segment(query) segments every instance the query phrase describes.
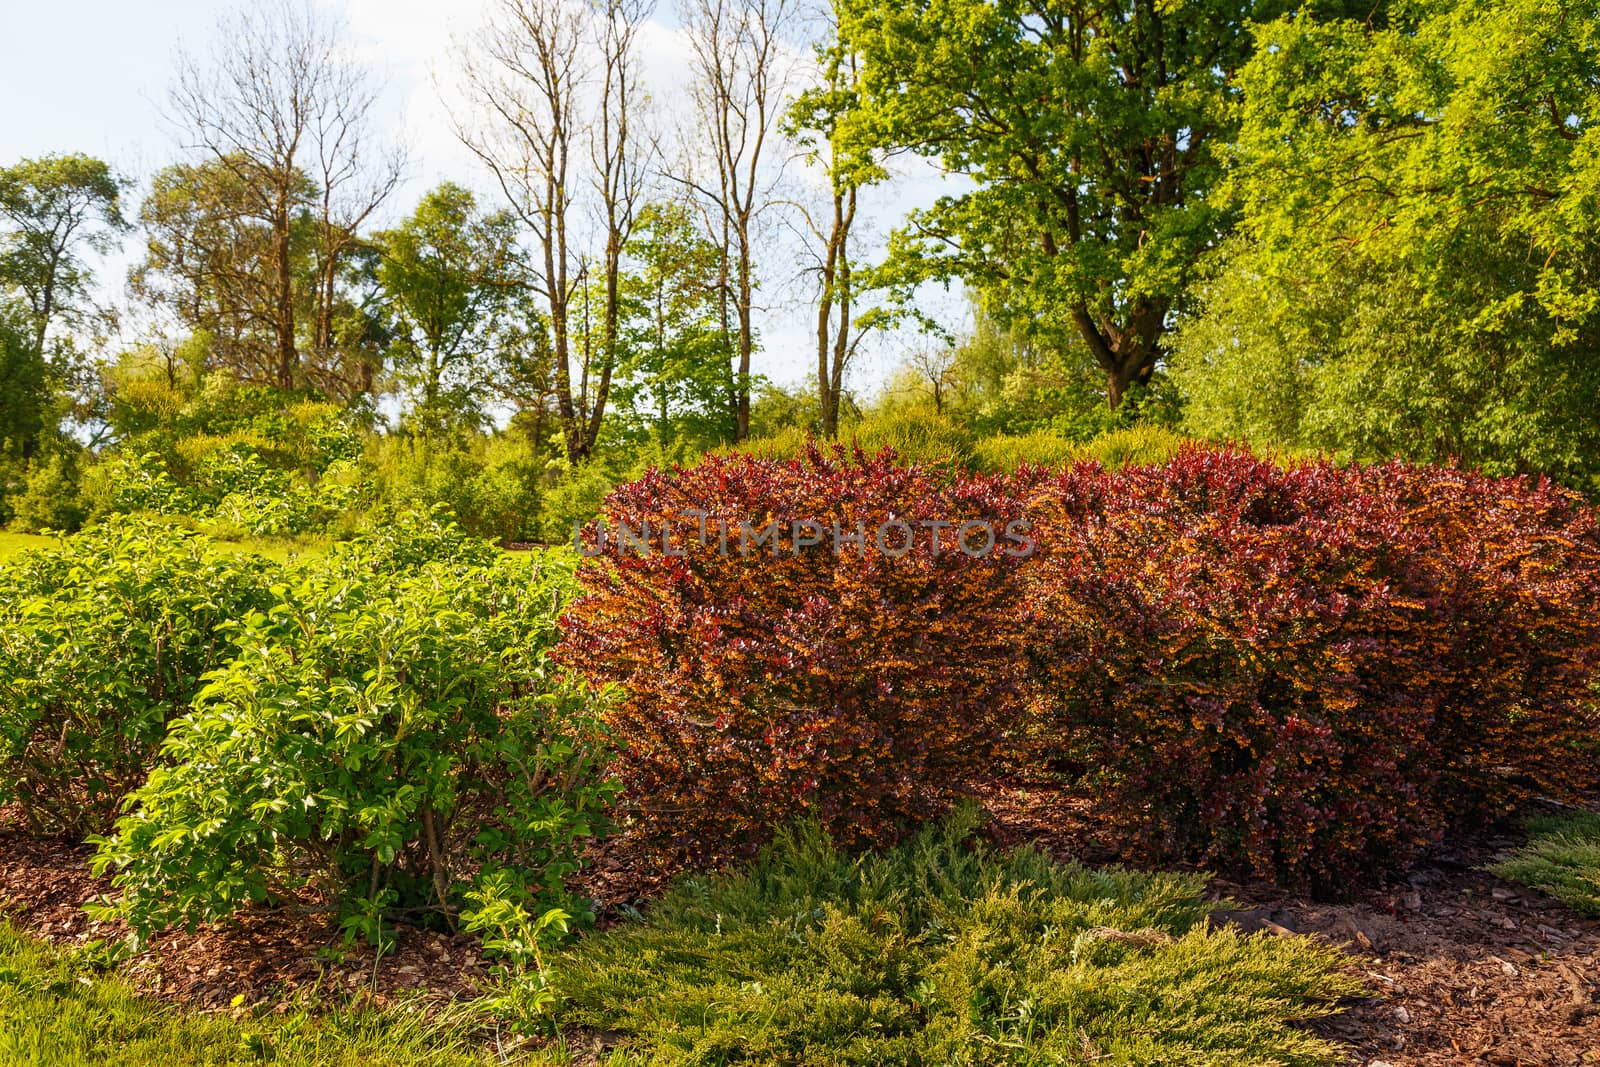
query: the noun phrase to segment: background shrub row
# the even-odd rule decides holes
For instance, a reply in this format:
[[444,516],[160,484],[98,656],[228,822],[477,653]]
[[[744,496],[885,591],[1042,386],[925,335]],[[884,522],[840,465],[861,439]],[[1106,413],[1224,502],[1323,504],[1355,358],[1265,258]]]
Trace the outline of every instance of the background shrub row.
[[[111,873],[122,897],[114,910],[141,932],[217,919],[250,902],[329,908],[371,938],[396,914],[453,923],[475,897],[555,908],[590,836],[618,809],[675,860],[713,863],[747,855],[794,817],[810,816],[842,843],[885,843],[1000,774],[1073,781],[1130,852],[1332,889],[1405,862],[1456,822],[1494,817],[1533,794],[1572,798],[1595,785],[1595,672],[1600,651],[1600,536],[1591,507],[1551,483],[1409,466],[1277,465],[1241,452],[1184,448],[1163,462],[1110,471],[1094,463],[980,476],[814,447],[795,460],[731,454],[626,484],[605,501],[610,528],[651,529],[659,550],[642,555],[613,535],[580,568],[568,552],[506,555],[429,514],[400,515],[323,557],[276,566],[153,522],[124,521],[18,557],[0,576],[0,796],[41,832],[100,833],[97,868]],[[906,553],[795,544],[725,552],[718,531],[777,520],[850,530],[896,520],[919,530]],[[923,521],[1029,522],[1036,552],[968,555],[933,540]]]

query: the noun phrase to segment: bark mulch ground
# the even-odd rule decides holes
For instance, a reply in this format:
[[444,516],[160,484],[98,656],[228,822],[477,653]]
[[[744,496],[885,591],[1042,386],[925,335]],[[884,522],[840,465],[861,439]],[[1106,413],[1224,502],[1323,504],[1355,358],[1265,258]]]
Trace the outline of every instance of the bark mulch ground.
[[[1513,837],[1487,837],[1435,851],[1403,878],[1336,905],[1285,895],[1277,887],[1213,881],[1213,891],[1238,903],[1238,909],[1218,914],[1214,920],[1276,935],[1312,934],[1344,947],[1353,957],[1352,970],[1367,983],[1374,997],[1314,1026],[1322,1034],[1352,1047],[1351,1063],[1377,1067],[1441,1067],[1445,1065],[1493,1065],[1497,1067],[1583,1067],[1600,1064],[1600,922],[1583,919],[1541,893],[1497,879],[1480,869],[1520,843]],[[1115,852],[1098,838],[1082,801],[1047,789],[1001,789],[988,801],[1007,840],[1032,840],[1057,856],[1098,863],[1116,860]]]
[[[1481,1064],[1509,1067],[1585,1067],[1600,1064],[1600,923],[1582,919],[1539,893],[1498,880],[1480,869],[1518,842],[1508,837],[1457,843],[1432,855],[1401,879],[1344,903],[1327,904],[1287,895],[1269,886],[1213,882],[1214,891],[1238,903],[1215,920],[1274,935],[1309,934],[1345,947],[1374,996],[1317,1025],[1319,1032],[1352,1047],[1351,1064],[1398,1067]],[[470,937],[402,925],[394,951],[376,963],[366,945],[347,946],[321,916],[276,914],[247,917],[224,927],[168,935],[125,967],[141,988],[194,1008],[217,1010],[234,1004],[287,1006],[333,993],[356,993],[382,1004],[419,993],[441,1001],[475,995],[488,969]],[[0,915],[37,935],[67,947],[121,936],[121,929],[88,920],[79,906],[110,888],[87,871],[91,849],[67,842],[37,841],[5,822],[0,811]],[[994,835],[1005,844],[1031,841],[1058,857],[1093,863],[1113,862],[1117,854],[1097,833],[1081,801],[1047,788],[1004,787],[993,790],[986,803],[994,818]],[[596,849],[582,888],[599,902],[602,926],[618,920],[659,892],[666,879],[624,837]]]

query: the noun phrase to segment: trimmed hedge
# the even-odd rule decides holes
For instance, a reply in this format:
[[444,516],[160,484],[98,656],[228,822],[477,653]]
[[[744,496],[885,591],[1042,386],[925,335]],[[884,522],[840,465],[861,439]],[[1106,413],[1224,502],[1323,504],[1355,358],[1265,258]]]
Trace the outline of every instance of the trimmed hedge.
[[1310,463],[1284,469],[1241,452],[1189,448],[1164,465],[1109,472],[1086,464],[1049,477],[1032,473],[1030,509],[1043,550],[1025,581],[1036,625],[1032,698],[1048,756],[1086,773],[1097,812],[1148,857],[1193,857],[1224,868],[1328,889],[1404,863],[1454,821],[1504,812],[1534,793],[1570,796],[1587,775],[1595,722],[1591,685],[1600,649],[1600,544],[1593,512],[1576,497],[1545,482],[1488,479],[1454,470],[1410,466],[1347,467]]
[[[1272,463],[1239,451],[1185,446],[1166,462],[1109,471],[1093,463],[979,479],[840,450],[790,461],[729,456],[618,488],[604,509],[611,526],[670,528],[677,555],[644,555],[613,537],[580,571],[586,593],[567,614],[563,657],[598,683],[619,683],[624,695],[610,711],[627,799],[648,833],[689,858],[744,855],[784,818],[811,813],[843,841],[885,841],[1008,763],[1080,777],[1102,823],[1119,830],[1130,855],[1195,859],[1224,869],[1327,889],[1403,864],[1455,822],[1495,817],[1534,793],[1568,797],[1593,780],[1596,715],[1591,685],[1600,656],[1600,540],[1592,508],[1546,481],[1486,478],[1449,468]],[[719,552],[717,524],[785,518],[873,525],[887,518],[1029,520],[1037,555],[975,559],[923,542],[910,555]],[[708,513],[709,543],[698,536],[695,512]]]
[[[1005,525],[1021,511],[998,479],[949,480],[921,467],[811,446],[799,461],[716,456],[693,468],[653,473],[613,492],[602,511],[612,535],[580,571],[586,592],[566,613],[563,659],[598,684],[620,683],[623,694],[605,713],[619,748],[616,769],[629,804],[652,837],[684,859],[714,859],[748,853],[787,819],[809,814],[843,843],[891,840],[913,822],[945,808],[963,784],[991,768],[1001,734],[1021,708],[1017,647],[1023,631],[1012,578],[1020,559],[1002,550]],[[984,555],[934,550],[934,534],[917,523],[950,518],[992,522],[1000,545]],[[908,522],[912,546],[901,555],[884,553],[874,545],[881,523]],[[834,525],[845,534],[864,528],[868,550],[834,547]],[[744,540],[776,520],[780,544],[776,549]],[[620,534],[640,534],[648,523],[654,548],[646,555]],[[894,526],[884,536],[898,550],[906,536]],[[661,551],[662,528],[669,529],[674,556]],[[971,530],[969,548],[985,540]]]

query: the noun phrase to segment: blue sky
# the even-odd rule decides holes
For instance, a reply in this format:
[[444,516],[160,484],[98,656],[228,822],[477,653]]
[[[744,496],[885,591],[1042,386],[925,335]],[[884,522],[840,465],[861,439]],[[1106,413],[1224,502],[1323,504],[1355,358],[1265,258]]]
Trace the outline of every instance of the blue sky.
[[[217,18],[225,5],[197,0],[116,3],[109,0],[8,0],[0,46],[0,98],[7,102],[0,126],[0,163],[56,152],[80,151],[99,156],[138,182],[183,155],[180,134],[162,118],[176,50],[203,51],[215,40]],[[485,179],[455,139],[437,85],[451,79],[451,42],[470,33],[480,19],[485,0],[317,0],[347,19],[354,48],[386,85],[382,119],[388,136],[403,139],[412,161],[407,181],[388,205],[390,220],[406,212],[425,189],[447,178],[487,191]],[[761,324],[766,347],[756,369],[780,381],[793,382],[806,375],[814,360],[803,286],[791,256],[770,266],[767,293],[777,298]],[[683,57],[669,18],[660,18],[648,38],[645,67],[659,101],[681,100],[681,89],[669,83],[683,71]],[[867,204],[879,236],[912,205],[926,202],[946,185],[925,177],[868,193]],[[885,375],[909,340],[897,339],[881,343],[852,374],[857,387],[868,389]],[[123,275],[138,251],[132,238],[123,253],[100,267],[103,298],[120,299]],[[960,317],[959,301],[931,296],[953,322]]]
[[0,97],[7,101],[5,119],[0,124],[0,159],[10,160],[52,152],[83,151],[110,159],[125,168],[137,168],[142,158],[162,158],[169,141],[157,115],[178,37],[201,45],[212,35],[216,6],[196,0],[167,0],[161,4],[76,0],[7,3],[4,35],[0,37]]

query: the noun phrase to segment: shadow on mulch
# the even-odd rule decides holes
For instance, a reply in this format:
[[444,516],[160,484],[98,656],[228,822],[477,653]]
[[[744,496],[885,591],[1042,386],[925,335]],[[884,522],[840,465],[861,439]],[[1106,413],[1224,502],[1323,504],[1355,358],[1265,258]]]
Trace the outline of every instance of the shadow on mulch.
[[[1277,936],[1314,935],[1344,947],[1375,996],[1313,1026],[1319,1033],[1352,1047],[1350,1063],[1394,1067],[1483,1064],[1508,1067],[1590,1067],[1600,1063],[1600,922],[1585,920],[1535,891],[1501,881],[1480,869],[1518,842],[1509,837],[1487,837],[1440,850],[1397,880],[1340,905],[1314,902],[1263,884],[1211,883],[1216,894],[1239,904],[1214,920]],[[125,967],[140,988],[197,1008],[224,1008],[241,995],[248,1006],[279,1005],[332,993],[363,995],[380,1005],[419,991],[440,1002],[475,995],[488,971],[473,938],[406,926],[397,928],[395,950],[374,966],[370,947],[346,949],[337,930],[318,916],[260,913],[192,933],[171,933]],[[0,822],[0,915],[41,937],[68,947],[122,936],[122,929],[90,921],[79,906],[110,889],[88,873],[91,848],[62,841],[38,841]],[[1085,801],[1052,787],[995,786],[985,798],[996,842],[1012,845],[1031,842],[1058,858],[1097,864],[1116,862],[1117,853],[1088,817]],[[659,894],[669,879],[626,834],[596,846],[577,888],[596,900],[600,926],[612,925]]]

